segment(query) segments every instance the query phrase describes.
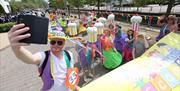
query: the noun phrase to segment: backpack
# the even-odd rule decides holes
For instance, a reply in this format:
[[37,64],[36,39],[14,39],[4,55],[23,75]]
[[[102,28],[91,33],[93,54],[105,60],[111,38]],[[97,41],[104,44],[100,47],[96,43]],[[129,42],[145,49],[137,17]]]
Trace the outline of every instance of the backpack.
[[[50,56],[50,51],[48,50],[43,52],[45,53],[45,58],[42,65],[40,75],[39,76],[41,77],[46,66],[48,60],[49,54]],[[65,49],[64,51],[68,59],[68,60],[70,64],[71,59],[70,55]],[[68,64],[67,63],[67,65],[68,65]]]

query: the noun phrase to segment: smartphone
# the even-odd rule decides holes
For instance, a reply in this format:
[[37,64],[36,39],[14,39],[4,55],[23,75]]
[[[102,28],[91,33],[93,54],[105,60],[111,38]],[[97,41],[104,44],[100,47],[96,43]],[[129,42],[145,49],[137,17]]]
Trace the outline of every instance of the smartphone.
[[29,27],[30,29],[30,30],[22,34],[30,33],[31,35],[30,37],[22,40],[20,40],[20,42],[27,43],[32,44],[30,43],[35,44],[47,44],[48,38],[47,40],[48,36],[48,29],[49,19],[47,18],[41,17],[30,15],[19,15],[17,21],[18,24],[23,23],[25,24],[25,27]]

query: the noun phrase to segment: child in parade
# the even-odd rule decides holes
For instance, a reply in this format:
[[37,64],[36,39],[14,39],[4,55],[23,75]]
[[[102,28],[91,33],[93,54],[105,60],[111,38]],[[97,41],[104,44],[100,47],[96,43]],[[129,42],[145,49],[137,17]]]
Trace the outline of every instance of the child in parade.
[[85,36],[87,34],[86,29],[83,24],[83,21],[80,21],[79,24],[80,24],[78,30],[78,34],[82,34],[82,36]]
[[87,78],[93,78],[92,70],[91,66],[92,62],[92,49],[91,48],[87,46],[87,41],[83,39],[79,39],[80,41],[83,45],[82,46],[78,45],[76,45],[76,51],[78,52],[79,58],[78,56],[80,64],[80,65],[84,74],[84,81],[88,82],[86,81],[90,80]]
[[149,46],[149,45],[144,35],[142,34],[138,34],[137,38],[138,39],[134,41],[133,45],[133,49],[132,53],[133,55],[133,59],[134,59],[141,56],[146,50]]
[[110,35],[110,31],[106,31],[108,30],[104,31],[105,32],[103,36],[102,34],[100,41],[101,40],[102,49],[102,53],[104,57],[103,66],[108,69],[113,69],[117,67],[121,64],[122,60],[122,57],[120,53],[116,51],[116,49],[114,47],[113,43],[109,37]]
[[123,58],[125,62],[131,61],[133,59],[132,55],[133,43],[135,38],[134,37],[134,31],[132,30],[128,30],[127,33],[127,38],[125,39],[126,45],[125,51],[124,49],[123,52]]
[[121,31],[121,26],[119,25],[117,25],[117,32],[115,33],[115,37],[113,42],[116,49],[121,55],[122,53],[122,52],[125,46],[125,37],[123,37],[124,35],[122,29]]

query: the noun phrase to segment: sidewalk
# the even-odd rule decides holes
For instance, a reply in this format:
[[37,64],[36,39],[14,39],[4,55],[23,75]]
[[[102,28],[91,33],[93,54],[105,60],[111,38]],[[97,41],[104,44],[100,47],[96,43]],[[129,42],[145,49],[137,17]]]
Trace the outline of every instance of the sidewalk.
[[10,45],[8,38],[8,34],[6,33],[0,33],[0,51],[2,51],[4,49],[9,47]]

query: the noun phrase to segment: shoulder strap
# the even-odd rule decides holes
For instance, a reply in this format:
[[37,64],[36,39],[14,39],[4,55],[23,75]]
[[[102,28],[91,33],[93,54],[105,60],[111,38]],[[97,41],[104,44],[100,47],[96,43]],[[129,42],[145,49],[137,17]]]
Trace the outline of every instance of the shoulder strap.
[[67,56],[69,61],[71,61],[71,58],[69,53],[65,50],[64,51]]
[[43,52],[45,53],[45,58],[41,67],[40,75],[38,76],[42,76],[44,70],[47,63],[50,52],[49,50]]
[[165,35],[165,30],[166,30],[168,25],[165,25],[163,31],[163,35]]
[[67,67],[68,68],[70,68],[70,64],[71,58],[69,53],[65,50],[64,51],[65,55],[65,59]]

